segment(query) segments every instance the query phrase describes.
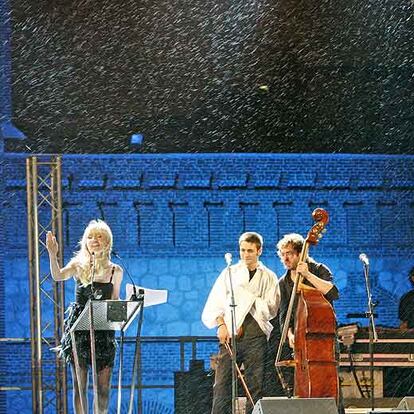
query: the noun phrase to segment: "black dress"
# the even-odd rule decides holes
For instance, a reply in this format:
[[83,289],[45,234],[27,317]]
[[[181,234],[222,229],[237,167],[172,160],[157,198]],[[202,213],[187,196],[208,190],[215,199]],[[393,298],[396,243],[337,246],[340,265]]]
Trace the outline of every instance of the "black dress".
[[[106,300],[111,299],[113,288],[112,278],[113,278],[114,269],[113,267],[111,278],[108,283],[94,282],[93,285],[84,286],[77,281],[76,284],[76,302],[71,304],[67,310],[68,315],[65,319],[64,326],[64,332],[59,349],[60,356],[64,358],[67,363],[73,363],[72,343],[70,333],[70,329],[84,309],[87,302],[92,297],[99,300]],[[98,371],[106,367],[113,367],[114,363],[116,348],[115,334],[114,331],[95,331],[95,349],[97,369]],[[76,331],[75,334],[78,356],[80,366],[85,367],[91,365],[90,335],[88,331]]]

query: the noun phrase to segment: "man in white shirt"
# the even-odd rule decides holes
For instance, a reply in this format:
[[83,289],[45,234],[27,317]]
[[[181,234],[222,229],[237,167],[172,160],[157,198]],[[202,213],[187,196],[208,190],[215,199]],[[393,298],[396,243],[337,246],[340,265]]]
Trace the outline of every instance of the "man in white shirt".
[[[262,235],[252,232],[248,232],[241,235],[239,239],[240,256],[241,260],[236,264],[224,269],[217,279],[209,295],[202,314],[202,321],[209,328],[217,328],[217,334],[220,344],[213,393],[213,401],[212,414],[226,414],[231,413],[231,381],[232,377],[231,358],[224,344],[231,344],[232,333],[231,298],[231,283],[234,291],[235,311],[234,327],[237,338],[237,361],[239,365],[243,363],[246,382],[254,402],[262,397],[262,391],[267,344],[272,328],[270,321],[277,313],[280,300],[280,292],[276,275],[258,260],[262,253],[263,243]],[[247,414],[251,412],[253,408],[248,400],[246,410]]]

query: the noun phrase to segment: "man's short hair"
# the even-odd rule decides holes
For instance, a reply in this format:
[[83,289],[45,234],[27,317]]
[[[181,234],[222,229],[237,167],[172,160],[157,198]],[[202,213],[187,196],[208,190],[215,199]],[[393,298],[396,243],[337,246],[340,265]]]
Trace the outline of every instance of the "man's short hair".
[[298,253],[301,253],[304,242],[304,238],[299,234],[295,233],[292,233],[284,235],[282,239],[280,239],[276,246],[276,248],[278,253],[278,255],[281,250],[281,249],[287,247],[285,246],[291,245],[294,250]]
[[240,236],[239,241],[239,245],[244,241],[249,243],[253,243],[257,246],[258,250],[262,248],[263,246],[263,238],[259,233],[253,232],[245,232]]

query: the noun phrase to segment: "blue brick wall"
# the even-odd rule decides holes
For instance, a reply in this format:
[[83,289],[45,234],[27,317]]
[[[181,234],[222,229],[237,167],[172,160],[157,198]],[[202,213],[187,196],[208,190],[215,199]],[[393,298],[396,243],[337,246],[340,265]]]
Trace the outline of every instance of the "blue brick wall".
[[[395,309],[400,294],[408,288],[406,274],[412,262],[414,187],[414,156],[263,155],[247,154],[243,155],[211,154],[212,155],[63,156],[64,237],[67,260],[75,249],[84,227],[91,218],[105,218],[113,229],[116,250],[137,282],[152,288],[170,289],[169,303],[147,311],[146,333],[151,335],[188,334],[208,334],[199,321],[199,314],[209,289],[223,265],[223,255],[227,250],[237,256],[237,238],[241,232],[251,229],[261,232],[265,239],[264,260],[280,274],[284,271],[274,254],[274,245],[284,233],[295,231],[305,234],[312,225],[311,212],[317,205],[326,208],[331,218],[326,234],[318,246],[312,249],[311,254],[331,266],[343,294],[337,305],[339,322],[346,322],[346,316],[356,304],[362,309],[365,303],[361,265],[357,257],[362,250],[371,257],[374,291],[384,308],[379,317],[379,323],[392,326],[397,324]],[[20,237],[8,237],[6,248],[9,253],[7,259],[8,289],[17,294],[27,281],[27,237],[21,226],[26,222],[24,157],[8,153],[5,166],[6,187],[5,212],[7,217],[6,234]],[[7,327],[8,335],[15,331],[18,336],[28,336],[28,328],[21,319]],[[15,313],[27,312],[27,306],[20,302],[9,304],[13,310],[12,321]],[[361,286],[361,296],[351,298],[345,293],[356,284]],[[73,287],[68,282],[68,298],[72,296]]]
[[[264,261],[280,275],[284,272],[274,253],[274,244],[284,233],[293,231],[305,234],[312,225],[311,213],[316,206],[327,208],[331,218],[326,235],[310,252],[316,259],[325,262],[333,271],[341,296],[335,307],[340,323],[355,322],[347,318],[347,313],[366,312],[366,297],[363,274],[358,255],[363,251],[370,257],[374,300],[378,302],[378,325],[397,326],[397,300],[409,287],[406,276],[413,263],[414,156],[398,156],[245,154],[225,154],[183,155],[167,155],[63,156],[64,236],[66,259],[70,257],[88,221],[94,218],[105,218],[113,229],[116,250],[137,283],[149,288],[169,290],[168,304],[145,309],[143,335],[212,335],[200,322],[200,314],[208,293],[218,273],[224,266],[223,254],[228,250],[237,258],[237,237],[245,230],[261,231],[265,240]],[[29,316],[25,187],[25,161],[22,155],[6,154],[4,169],[5,186],[4,205],[7,256],[4,264],[7,280],[4,317],[7,322],[4,335],[14,337],[29,337]],[[177,369],[177,352],[155,346],[145,354],[152,367],[160,367],[156,373],[148,369],[147,382],[155,380],[151,375],[164,376],[171,381],[173,371]],[[73,299],[73,282],[67,282],[66,289],[68,303]],[[47,272],[47,261],[43,261],[41,270]]]

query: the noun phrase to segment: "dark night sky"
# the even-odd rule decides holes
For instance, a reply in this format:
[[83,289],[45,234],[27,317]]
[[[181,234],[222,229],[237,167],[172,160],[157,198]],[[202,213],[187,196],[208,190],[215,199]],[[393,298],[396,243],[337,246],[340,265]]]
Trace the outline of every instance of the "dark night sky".
[[97,0],[12,0],[12,50],[14,123],[30,137],[23,144],[9,143],[9,150],[26,150],[25,145],[35,152],[130,152],[129,138],[132,133],[144,133],[142,152],[309,152],[413,153],[414,61],[414,5],[411,1],[331,0],[310,1],[200,0],[119,1]]

